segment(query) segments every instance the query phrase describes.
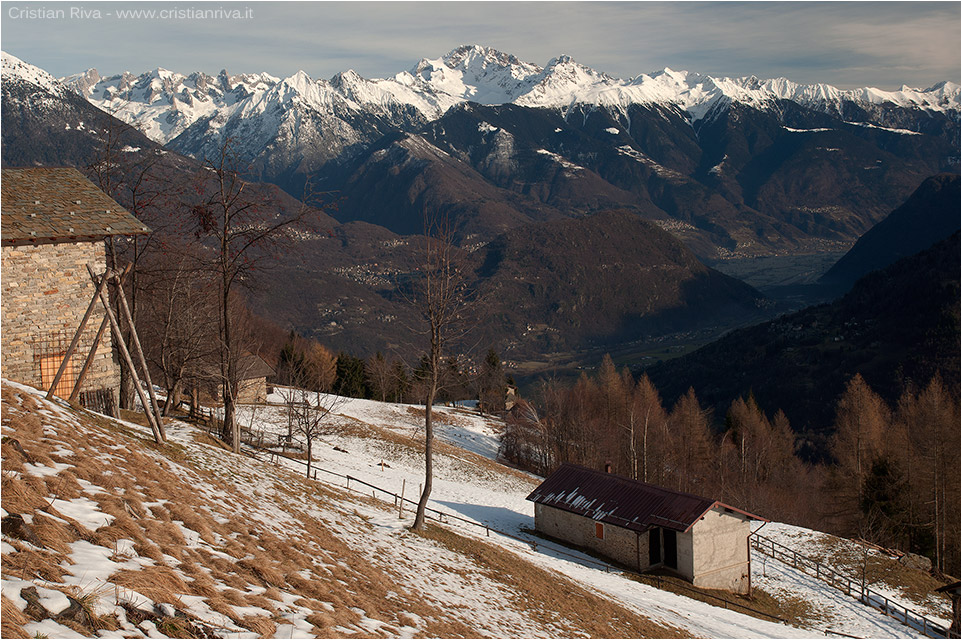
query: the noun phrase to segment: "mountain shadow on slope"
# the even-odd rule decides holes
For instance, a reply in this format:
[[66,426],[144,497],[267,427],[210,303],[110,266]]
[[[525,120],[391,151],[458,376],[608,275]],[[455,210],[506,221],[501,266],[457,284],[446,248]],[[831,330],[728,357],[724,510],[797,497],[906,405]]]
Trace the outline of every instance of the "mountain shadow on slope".
[[765,299],[750,286],[706,267],[674,236],[629,211],[607,211],[584,217],[523,226],[506,233],[476,252],[478,282],[488,313],[482,331],[488,342],[506,344],[506,354],[513,358],[590,347],[600,347],[644,338],[648,334],[678,331],[691,328],[742,322],[761,315]]
[[715,420],[719,425],[733,399],[753,393],[760,407],[770,414],[781,408],[802,438],[803,454],[813,458],[824,457],[837,402],[848,380],[858,372],[891,407],[908,384],[923,385],[938,373],[951,388],[958,389],[960,361],[960,273],[960,237],[959,232],[926,250],[862,277],[847,295],[829,304],[818,305],[753,327],[739,330],[684,357],[654,365],[645,369],[668,403],[672,403],[692,386],[702,404],[715,409]]
[[959,231],[962,196],[960,189],[960,176],[956,174],[941,174],[925,180],[905,203],[893,211],[884,219],[863,235],[856,243],[820,280],[821,284],[846,290],[859,278],[868,273],[885,267],[899,259],[923,250]]

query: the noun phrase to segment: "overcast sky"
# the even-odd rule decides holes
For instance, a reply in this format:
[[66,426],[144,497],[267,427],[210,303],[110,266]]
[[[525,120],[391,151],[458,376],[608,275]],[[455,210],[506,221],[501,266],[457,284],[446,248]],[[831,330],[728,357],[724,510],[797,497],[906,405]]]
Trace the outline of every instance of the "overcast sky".
[[[366,78],[386,77],[413,67],[421,57],[437,58],[463,43],[490,46],[541,66],[562,53],[584,64],[622,79],[667,67],[723,76],[786,77],[801,83],[822,82],[845,88],[872,86],[893,90],[904,84],[924,88],[944,79],[960,83],[962,2],[944,2],[362,2],[188,2],[3,2],[0,23],[0,45],[4,50],[59,77],[97,67],[103,76],[127,70],[137,74],[160,66],[183,74],[198,70],[213,74],[226,67],[230,73],[265,71],[282,78],[302,69],[314,78],[326,78],[351,68]],[[119,19],[118,13],[126,9],[181,10],[237,9],[243,17],[222,19],[160,18]],[[65,11],[64,18],[36,16],[39,9]]]

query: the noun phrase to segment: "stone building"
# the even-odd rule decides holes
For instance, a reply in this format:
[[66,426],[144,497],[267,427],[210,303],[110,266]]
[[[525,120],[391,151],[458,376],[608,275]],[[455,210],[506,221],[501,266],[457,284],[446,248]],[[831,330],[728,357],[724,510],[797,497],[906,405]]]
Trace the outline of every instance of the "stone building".
[[[86,267],[89,263],[98,275],[106,270],[105,238],[112,236],[126,236],[149,233],[145,226],[76,170],[71,168],[2,169],[2,214],[0,218],[0,257],[2,261],[2,295],[0,301],[2,320],[2,377],[46,389],[51,384],[95,291]],[[113,354],[111,333],[108,328],[97,347],[93,362],[84,380],[82,402],[89,392],[107,390],[115,393],[119,385],[119,369]],[[98,304],[55,393],[63,397],[69,396],[85,359],[94,342],[104,316],[104,308]]]
[[742,594],[750,593],[750,521],[764,519],[714,500],[672,490],[571,464],[563,464],[526,498],[535,503],[535,529],[546,535],[592,550],[634,570],[643,571],[662,569],[684,578],[700,587],[725,590]]
[[240,375],[240,381],[238,389],[238,403],[262,403],[266,402],[268,391],[267,378],[272,377],[275,373],[274,369],[257,354],[246,354],[239,359],[238,368]]
[[[258,404],[265,403],[270,389],[267,379],[273,377],[276,372],[269,364],[256,354],[245,352],[237,360],[237,366],[238,386],[236,402],[243,404]],[[224,401],[223,384],[214,381],[219,377],[219,371],[215,365],[207,375],[208,382],[201,384],[197,389],[199,402],[203,404],[220,403]]]

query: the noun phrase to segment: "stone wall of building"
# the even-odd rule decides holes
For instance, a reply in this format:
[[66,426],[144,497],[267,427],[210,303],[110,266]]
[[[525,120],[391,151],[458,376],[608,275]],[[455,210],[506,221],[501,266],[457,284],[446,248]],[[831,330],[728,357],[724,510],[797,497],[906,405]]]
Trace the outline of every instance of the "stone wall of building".
[[[535,503],[535,529],[554,538],[566,541],[581,547],[591,549],[624,565],[640,571],[648,566],[648,533],[639,533],[620,527],[595,521],[589,518],[539,503]],[[598,524],[603,528],[599,531],[603,537],[598,537]]]
[[697,586],[714,589],[722,589],[744,594],[750,593],[750,556],[748,538],[751,532],[750,521],[745,517],[735,512],[727,513],[720,506],[710,511],[692,528],[693,568],[693,583]]
[[[106,269],[105,247],[103,241],[13,246],[3,246],[0,252],[2,271],[2,295],[0,299],[2,318],[2,377],[42,388],[41,366],[45,367],[43,379],[51,380],[61,359],[56,356],[66,350],[95,291],[85,266],[89,262],[98,274]],[[85,379],[83,390],[119,387],[119,370],[112,353],[111,332],[108,328],[98,346],[94,360]],[[69,376],[77,376],[105,315],[102,305],[98,304],[88,323],[78,349],[71,361]]]
[[267,402],[267,387],[266,378],[260,377],[243,380],[239,382],[237,402],[248,404],[255,404]]

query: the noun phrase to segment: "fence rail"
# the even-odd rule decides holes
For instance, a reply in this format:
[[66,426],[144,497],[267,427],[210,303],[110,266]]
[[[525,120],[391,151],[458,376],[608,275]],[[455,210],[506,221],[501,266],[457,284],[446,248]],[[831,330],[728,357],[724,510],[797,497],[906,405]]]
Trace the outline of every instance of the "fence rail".
[[928,637],[935,638],[950,638],[948,631],[945,627],[918,613],[863,585],[862,581],[848,577],[817,561],[757,533],[753,533],[750,537],[752,548],[778,561],[791,566],[826,583],[858,601],[879,611]]

